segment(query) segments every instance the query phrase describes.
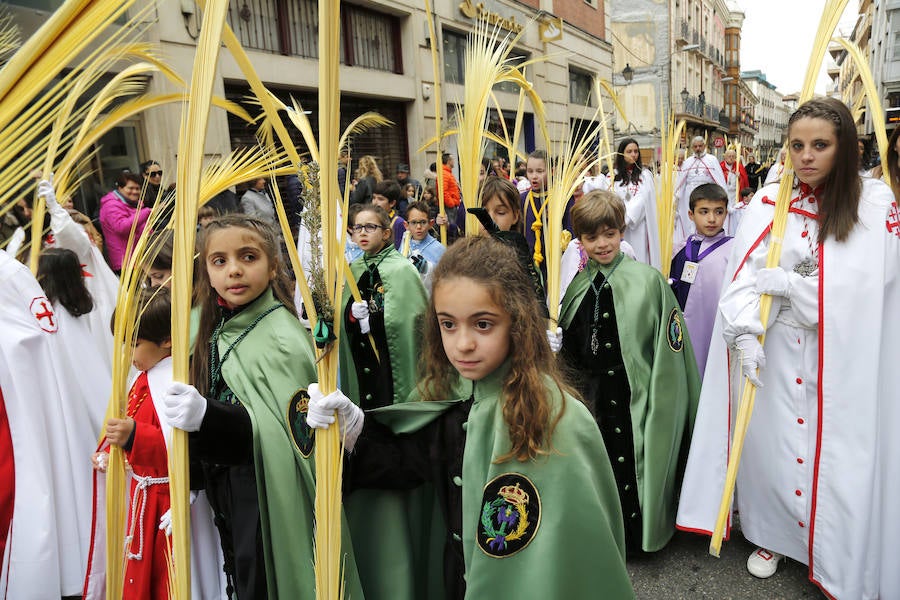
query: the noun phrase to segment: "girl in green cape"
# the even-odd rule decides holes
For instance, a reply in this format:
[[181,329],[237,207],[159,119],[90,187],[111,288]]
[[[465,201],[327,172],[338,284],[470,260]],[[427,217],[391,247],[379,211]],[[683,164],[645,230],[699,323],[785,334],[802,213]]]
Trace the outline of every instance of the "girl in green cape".
[[[199,330],[191,367],[193,386],[173,381],[165,398],[165,415],[170,425],[190,432],[191,463],[203,473],[206,490],[222,540],[229,597],[315,599],[313,548],[315,480],[313,470],[313,436],[304,421],[309,385],[316,380],[314,351],[310,335],[297,319],[291,298],[292,285],[285,278],[279,255],[280,244],[274,230],[259,219],[231,214],[214,220],[203,231],[199,243],[198,286],[201,310]],[[345,564],[348,595],[362,598],[351,550]],[[341,547],[351,549],[348,534]]]
[[415,267],[395,249],[390,218],[383,208],[367,203],[355,216],[351,228],[364,255],[350,265],[362,297],[361,302],[354,302],[346,287],[344,297],[344,333],[341,337],[341,387],[365,409],[405,402],[415,382],[415,367],[421,345],[416,323],[427,305],[427,294]]
[[[362,432],[345,472],[345,488],[413,489],[426,482],[434,486],[443,518],[444,595],[449,598],[480,598],[499,597],[632,598],[633,594],[624,563],[624,534],[615,483],[599,430],[589,412],[562,383],[549,348],[530,279],[518,263],[514,250],[487,236],[462,239],[449,248],[435,270],[433,296],[425,317],[425,345],[421,363],[425,377],[417,385],[418,401],[382,408],[365,413],[339,391],[324,397],[312,392],[307,422],[313,427],[327,427],[337,410],[347,441]],[[429,556],[418,556],[413,571],[430,560]]]

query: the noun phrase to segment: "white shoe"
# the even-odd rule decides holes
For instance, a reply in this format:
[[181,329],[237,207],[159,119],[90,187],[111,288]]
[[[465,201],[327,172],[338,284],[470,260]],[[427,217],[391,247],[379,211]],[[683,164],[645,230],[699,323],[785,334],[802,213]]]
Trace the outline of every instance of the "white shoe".
[[750,556],[747,561],[747,568],[750,574],[758,578],[768,578],[775,574],[779,563],[783,559],[783,555],[768,550],[760,547],[755,550]]

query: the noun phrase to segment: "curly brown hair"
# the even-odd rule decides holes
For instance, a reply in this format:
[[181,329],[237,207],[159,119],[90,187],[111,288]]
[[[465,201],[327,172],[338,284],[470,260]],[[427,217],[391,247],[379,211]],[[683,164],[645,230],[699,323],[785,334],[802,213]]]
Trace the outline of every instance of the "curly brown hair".
[[[521,267],[513,249],[490,237],[477,236],[460,239],[448,249],[434,271],[432,287],[435,291],[451,279],[467,278],[486,288],[493,302],[511,317],[509,371],[504,379],[501,399],[503,416],[508,426],[511,445],[509,453],[494,459],[498,464],[511,459],[526,461],[550,452],[552,435],[566,408],[562,402],[555,414],[552,406],[553,388],[560,394],[578,395],[565,384],[546,338],[546,323],[534,298],[532,282]],[[426,401],[447,400],[458,376],[445,352],[434,302],[434,293],[424,319],[424,347],[420,359],[421,380],[418,385],[419,394]]]

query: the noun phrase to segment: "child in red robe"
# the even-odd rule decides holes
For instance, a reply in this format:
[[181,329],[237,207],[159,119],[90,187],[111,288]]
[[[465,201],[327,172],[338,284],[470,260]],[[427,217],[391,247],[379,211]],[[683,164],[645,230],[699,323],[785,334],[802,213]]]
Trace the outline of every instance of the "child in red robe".
[[130,490],[126,536],[126,560],[123,599],[169,599],[167,558],[168,550],[164,519],[168,519],[170,505],[166,439],[155,404],[162,401],[162,395],[152,393],[157,386],[166,386],[172,379],[170,324],[170,296],[167,288],[158,288],[147,292],[142,300],[143,312],[137,327],[137,337],[133,350],[133,364],[140,372],[129,393],[125,419],[110,418],[107,422],[105,451],[94,454],[94,467],[105,472],[109,445],[118,445],[124,450],[130,471]]

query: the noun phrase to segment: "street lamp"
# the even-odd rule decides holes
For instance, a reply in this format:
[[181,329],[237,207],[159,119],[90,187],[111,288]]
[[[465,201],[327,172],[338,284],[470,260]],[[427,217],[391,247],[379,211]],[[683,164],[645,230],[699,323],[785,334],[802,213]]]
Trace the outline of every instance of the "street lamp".
[[623,78],[627,84],[632,81],[634,76],[634,72],[633,68],[631,68],[629,63],[626,63],[626,67],[623,69],[622,74]]

